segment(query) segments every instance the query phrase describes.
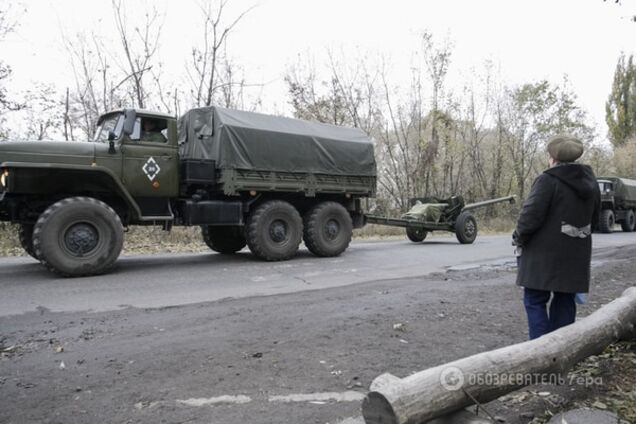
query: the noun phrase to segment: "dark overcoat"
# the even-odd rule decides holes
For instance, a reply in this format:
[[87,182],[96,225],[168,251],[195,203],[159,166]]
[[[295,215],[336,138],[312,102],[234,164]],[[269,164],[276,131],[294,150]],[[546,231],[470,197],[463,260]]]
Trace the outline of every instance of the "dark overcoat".
[[568,293],[587,293],[589,289],[592,242],[591,229],[597,221],[600,207],[600,193],[597,181],[590,166],[575,163],[559,164],[547,170],[534,180],[531,191],[522,208],[513,237],[521,250],[516,284],[527,288]]

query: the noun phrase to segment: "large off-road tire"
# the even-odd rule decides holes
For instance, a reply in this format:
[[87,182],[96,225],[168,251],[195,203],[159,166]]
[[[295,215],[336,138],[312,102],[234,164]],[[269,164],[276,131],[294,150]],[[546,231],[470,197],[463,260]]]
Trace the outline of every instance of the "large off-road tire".
[[475,217],[469,212],[462,212],[458,217],[455,223],[455,230],[456,236],[458,240],[461,244],[472,244],[475,240],[477,236],[478,231],[477,224]]
[[621,223],[622,230],[625,232],[633,232],[636,228],[636,216],[633,209],[632,211],[631,209],[626,212],[626,216],[625,218]]
[[318,204],[305,214],[303,237],[304,242],[308,249],[315,255],[321,257],[332,257],[337,256],[346,250],[351,241],[353,225],[351,217],[348,211],[339,203],[330,201]]
[[120,254],[123,244],[123,228],[119,217],[113,209],[103,202],[93,198],[85,197],[73,197],[61,200],[47,208],[35,224],[33,235],[33,243],[37,257],[50,270],[66,277],[73,277],[100,274],[110,270]]
[[599,217],[598,230],[602,233],[612,233],[615,222],[615,216],[613,211],[609,209],[605,209],[601,211]]
[[292,205],[284,201],[272,200],[264,203],[255,208],[249,216],[246,231],[246,238],[248,246],[252,253],[258,257],[267,261],[278,261],[290,259],[297,253],[302,236],[302,220],[297,210]]
[[202,226],[202,235],[205,242],[209,248],[216,252],[223,254],[233,254],[239,251],[245,247],[247,243],[245,237],[243,227],[233,226]]
[[34,224],[21,224],[18,233],[20,243],[25,252],[32,257],[37,260],[39,260],[36,255],[35,249],[33,245],[33,236]]
[[406,234],[409,240],[416,243],[424,241],[426,238],[428,233],[426,230],[419,228],[407,227],[406,230]]

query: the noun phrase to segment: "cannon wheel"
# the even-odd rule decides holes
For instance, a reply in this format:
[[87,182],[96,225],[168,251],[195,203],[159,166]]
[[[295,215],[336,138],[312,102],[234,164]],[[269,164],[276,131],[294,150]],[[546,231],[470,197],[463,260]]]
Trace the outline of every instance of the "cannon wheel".
[[413,242],[421,242],[425,240],[427,236],[427,231],[421,228],[406,227],[406,234],[409,240]]
[[458,240],[461,244],[472,244],[476,238],[478,232],[477,223],[475,218],[470,212],[464,211],[458,217],[455,223],[455,233]]

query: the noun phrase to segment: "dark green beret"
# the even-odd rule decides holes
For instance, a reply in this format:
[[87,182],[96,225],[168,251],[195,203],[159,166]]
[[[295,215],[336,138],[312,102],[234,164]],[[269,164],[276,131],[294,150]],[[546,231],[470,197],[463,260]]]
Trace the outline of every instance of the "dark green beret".
[[560,162],[574,162],[584,153],[584,145],[580,140],[574,137],[566,135],[560,135],[554,137],[548,142],[547,149],[550,156]]

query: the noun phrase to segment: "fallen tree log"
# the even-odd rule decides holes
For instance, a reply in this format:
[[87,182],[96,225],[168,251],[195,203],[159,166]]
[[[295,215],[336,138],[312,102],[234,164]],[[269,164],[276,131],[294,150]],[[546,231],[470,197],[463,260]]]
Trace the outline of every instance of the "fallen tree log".
[[623,291],[622,296],[575,323],[533,340],[478,354],[419,372],[401,379],[390,374],[383,374],[374,380],[362,406],[363,416],[367,424],[420,424],[478,402],[485,403],[525,386],[542,382],[561,382],[566,372],[576,364],[587,357],[601,352],[610,344],[619,340],[636,337],[636,286]]

